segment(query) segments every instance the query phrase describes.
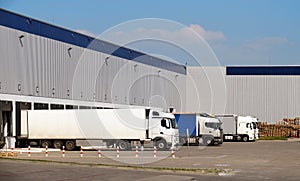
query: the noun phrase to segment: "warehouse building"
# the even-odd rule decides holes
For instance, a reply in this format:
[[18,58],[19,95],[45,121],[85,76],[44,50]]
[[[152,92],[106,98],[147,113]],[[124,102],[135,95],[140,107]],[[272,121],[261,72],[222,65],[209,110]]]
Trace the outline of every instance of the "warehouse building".
[[20,137],[20,113],[22,109],[104,109],[128,107],[157,107],[166,110],[171,107],[182,112],[202,112],[250,115],[256,116],[263,121],[275,122],[285,117],[294,117],[300,115],[300,96],[298,92],[300,85],[300,67],[294,66],[258,67],[240,67],[236,66],[224,67],[197,67],[181,65],[107,42],[95,38],[1,9],[0,14],[0,53],[1,57],[0,76],[0,106],[4,131],[2,136]]

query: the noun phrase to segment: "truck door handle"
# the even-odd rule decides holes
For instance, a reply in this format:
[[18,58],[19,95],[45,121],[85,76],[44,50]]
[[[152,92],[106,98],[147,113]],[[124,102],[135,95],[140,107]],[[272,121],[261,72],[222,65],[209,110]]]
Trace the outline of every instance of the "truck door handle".
[[162,132],[160,132],[160,134],[165,134]]
[[211,133],[211,131],[208,132]]

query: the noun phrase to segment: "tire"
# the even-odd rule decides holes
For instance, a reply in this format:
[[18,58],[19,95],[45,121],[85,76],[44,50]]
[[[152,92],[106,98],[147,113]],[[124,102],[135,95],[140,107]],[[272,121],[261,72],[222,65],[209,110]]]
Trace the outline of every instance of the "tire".
[[63,145],[63,142],[59,140],[55,140],[53,143],[53,147],[59,149],[61,149]]
[[3,142],[1,142],[0,145],[0,149],[2,149],[4,147],[5,143]]
[[209,137],[208,137],[204,139],[204,143],[206,146],[209,145],[213,144],[213,138]]
[[200,138],[198,138],[197,142],[198,140],[198,146],[203,146],[204,144],[204,140],[201,136]]
[[167,150],[167,145],[166,141],[161,139],[162,140],[157,140],[155,143],[155,145],[157,149],[158,150],[162,151],[163,150]]
[[119,149],[125,151],[126,150],[130,150],[131,148],[130,143],[126,141],[120,140],[122,141],[119,141],[117,145],[119,146]]
[[245,136],[241,139],[245,142],[249,141],[249,140],[248,136]]
[[74,141],[73,140],[69,140],[67,141],[66,141],[65,145],[67,150],[71,151],[75,149],[76,146]]
[[187,143],[187,142],[186,138],[181,137],[180,139],[180,143],[179,141],[180,145],[186,145]]
[[48,140],[42,140],[41,145],[41,147],[46,148],[46,145],[48,148],[51,147],[51,142]]
[[2,135],[2,137],[0,137],[0,149],[2,149],[5,145],[5,139]]

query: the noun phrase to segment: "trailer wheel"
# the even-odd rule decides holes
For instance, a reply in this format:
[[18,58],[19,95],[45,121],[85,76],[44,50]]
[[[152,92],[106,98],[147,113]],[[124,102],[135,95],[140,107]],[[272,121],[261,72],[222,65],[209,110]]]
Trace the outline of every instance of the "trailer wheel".
[[241,139],[245,142],[247,142],[249,140],[248,136],[245,136]]
[[66,141],[65,145],[67,150],[72,151],[70,150],[74,150],[76,146],[75,147],[75,142],[73,140],[69,140],[67,141]]
[[165,140],[159,139],[161,140],[157,140],[155,143],[155,147],[156,145],[157,149],[161,151],[162,150],[166,150],[167,148],[167,144]]
[[41,146],[44,148],[46,148],[47,145],[48,149],[51,145],[51,142],[47,140],[43,140],[41,143]]
[[117,145],[119,146],[120,150],[128,150],[132,147],[130,147],[130,143],[126,141],[120,140]]
[[53,143],[53,147],[59,149],[61,149],[63,145],[63,142],[59,140],[55,140]]

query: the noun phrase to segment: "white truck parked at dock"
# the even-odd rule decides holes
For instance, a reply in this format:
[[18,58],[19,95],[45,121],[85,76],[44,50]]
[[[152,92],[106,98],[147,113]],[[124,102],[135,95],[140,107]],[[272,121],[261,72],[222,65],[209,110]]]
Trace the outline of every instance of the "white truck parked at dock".
[[176,121],[178,125],[179,129],[180,142],[183,144],[187,143],[191,144],[202,145],[218,145],[223,143],[223,139],[222,122],[217,118],[212,115],[205,113],[174,113]]
[[80,146],[99,146],[100,142],[109,145],[119,146],[120,150],[130,150],[133,143],[141,142],[142,143],[151,141],[156,146],[158,150],[163,150],[178,144],[179,140],[178,130],[174,115],[170,113],[167,113],[150,109],[93,109],[89,110],[25,110],[21,112],[21,134],[18,140],[20,145],[34,145],[44,147],[48,146],[49,147],[60,148],[64,145],[68,151]]
[[242,116],[231,114],[227,114],[229,115],[215,115],[222,121],[223,129],[223,140],[226,141],[243,141],[245,142],[250,141],[254,141],[259,138],[258,137],[258,119],[254,117],[250,116]]

